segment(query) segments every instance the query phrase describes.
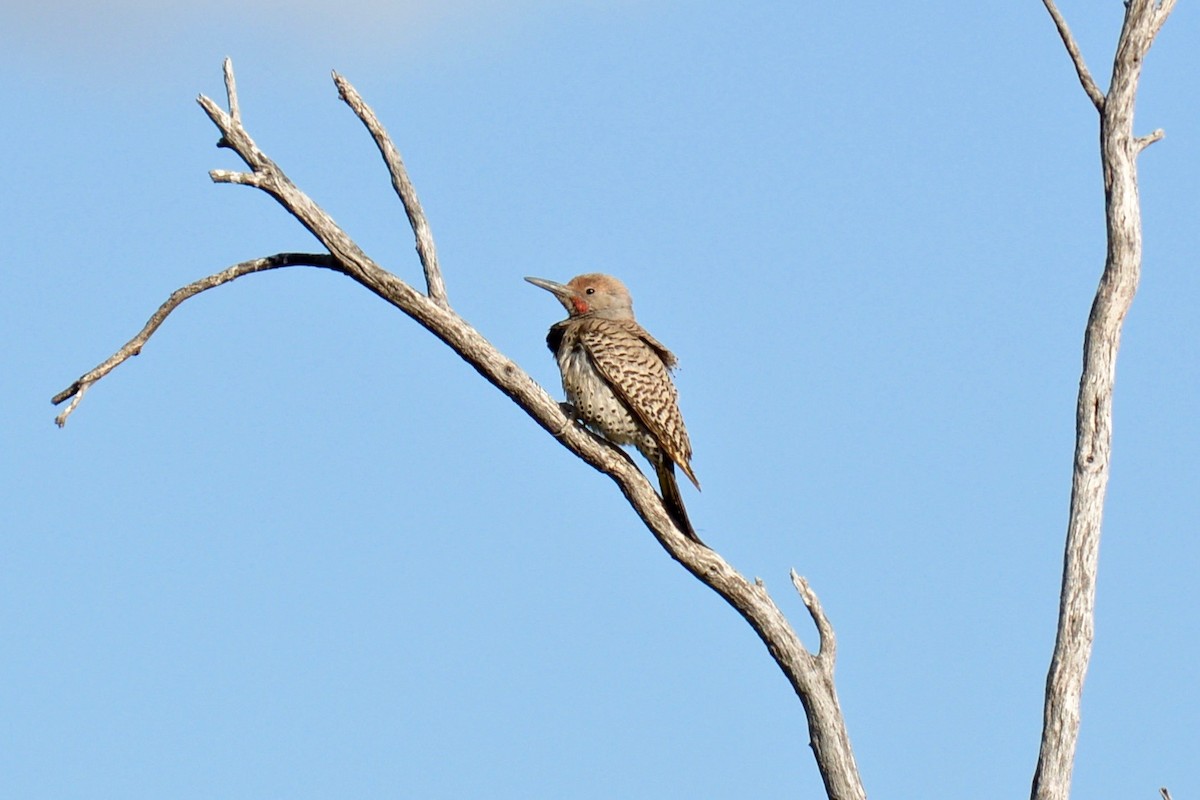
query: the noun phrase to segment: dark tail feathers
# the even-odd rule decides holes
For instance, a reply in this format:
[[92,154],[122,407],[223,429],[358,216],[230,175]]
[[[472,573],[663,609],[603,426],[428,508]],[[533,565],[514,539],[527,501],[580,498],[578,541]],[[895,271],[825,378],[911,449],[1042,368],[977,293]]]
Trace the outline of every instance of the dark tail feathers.
[[696,533],[690,521],[680,493],[675,474],[675,463],[668,458],[664,457],[655,463],[655,467],[660,486],[661,495],[666,509],[674,522],[689,539],[703,546],[707,547]]

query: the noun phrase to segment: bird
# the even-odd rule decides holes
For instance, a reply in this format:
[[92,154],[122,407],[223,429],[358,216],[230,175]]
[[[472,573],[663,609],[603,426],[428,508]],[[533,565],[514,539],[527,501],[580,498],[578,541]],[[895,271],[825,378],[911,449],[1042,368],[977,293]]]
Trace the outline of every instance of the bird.
[[674,472],[677,466],[699,490],[700,485],[691,466],[692,448],[678,404],[678,393],[670,374],[677,363],[676,356],[635,321],[630,293],[622,282],[609,274],[591,273],[576,276],[564,284],[541,278],[525,277],[528,282],[553,294],[569,313],[567,318],[552,325],[545,340],[557,361],[567,402],[564,407],[571,416],[614,445],[633,445],[654,467],[664,505],[674,522],[689,539],[703,546],[686,513]]

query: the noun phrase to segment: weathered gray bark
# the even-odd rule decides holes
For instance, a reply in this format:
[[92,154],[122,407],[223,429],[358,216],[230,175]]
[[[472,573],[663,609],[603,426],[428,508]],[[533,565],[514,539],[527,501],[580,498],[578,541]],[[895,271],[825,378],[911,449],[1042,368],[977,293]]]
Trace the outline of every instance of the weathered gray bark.
[[1056,642],[1047,678],[1042,739],[1032,787],[1034,800],[1066,800],[1069,794],[1079,727],[1082,690],[1093,643],[1096,582],[1103,506],[1109,474],[1112,431],[1112,401],[1121,328],[1136,292],[1141,268],[1142,248],[1136,158],[1142,149],[1163,136],[1160,130],[1140,139],[1133,135],[1133,110],[1142,61],[1174,5],[1174,0],[1128,0],[1107,95],[1098,89],[1065,22],[1051,0],[1044,0],[1075,66],[1081,84],[1100,114],[1100,144],[1105,195],[1108,246],[1104,268],[1087,324],[1076,418],[1076,446]]
[[271,195],[321,242],[327,254],[280,254],[239,264],[175,291],[132,341],[53,398],[55,404],[72,401],[56,420],[61,427],[90,386],[140,350],[168,314],[190,296],[242,276],[272,268],[297,265],[323,267],[342,272],[416,320],[472,366],[573,453],[612,479],[668,554],[732,605],[756,631],[799,697],[807,715],[811,744],[829,799],[861,800],[865,797],[833,681],[836,643],[833,629],[811,587],[795,571],[790,575],[820,635],[818,653],[809,653],[759,580],[748,581],[713,550],[688,540],[673,522],[645,475],[624,454],[573,423],[544,389],[452,310],[446,294],[429,227],[397,150],[369,107],[342,76],[333,75],[341,97],[354,110],[375,139],[409,219],[425,275],[426,294],[419,291],[371,260],[319,206],[299,190],[257,146],[242,126],[232,66],[226,60],[225,75],[229,112],[202,95],[198,101],[222,134],[220,145],[234,149],[251,171],[213,170],[213,181],[253,186]]

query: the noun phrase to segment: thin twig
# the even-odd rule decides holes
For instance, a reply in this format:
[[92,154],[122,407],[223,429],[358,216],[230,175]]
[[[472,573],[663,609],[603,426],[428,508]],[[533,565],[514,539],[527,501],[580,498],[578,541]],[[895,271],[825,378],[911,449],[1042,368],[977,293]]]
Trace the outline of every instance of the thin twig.
[[388,169],[394,189],[402,203],[415,237],[417,251],[425,274],[428,297],[441,306],[449,309],[449,303],[432,233],[428,221],[402,159],[401,155],[375,114],[348,80],[335,71],[333,77],[339,96],[354,112],[367,128],[374,140]]
[[101,364],[83,375],[70,386],[52,398],[52,404],[59,405],[70,397],[73,401],[54,419],[59,428],[64,426],[68,418],[78,405],[87,389],[129,358],[138,355],[145,344],[173,310],[186,300],[204,291],[221,285],[244,275],[287,266],[311,266],[337,269],[332,257],[326,254],[281,253],[239,263],[220,272],[194,282],[175,291],[169,297],[149,319],[141,331]]
[[242,122],[235,77],[231,59],[227,57],[223,63],[223,72],[230,115],[236,124],[241,125]]
[[1044,4],[1051,16],[1054,22],[1067,51],[1071,58],[1082,86],[1098,111],[1102,111],[1105,101],[1105,97],[1095,82],[1088,70],[1081,52],[1063,17],[1052,0],[1043,0]]
[[815,592],[805,578],[801,576],[793,569],[790,573],[792,584],[804,603],[818,631],[819,639],[818,658],[829,663],[830,670],[836,659],[837,646],[835,632]]
[[262,180],[260,176],[254,173],[250,173],[221,169],[212,169],[209,174],[212,181],[219,183],[224,183],[250,186],[258,188],[262,188]]
[[1137,151],[1139,152],[1154,143],[1164,138],[1165,134],[1164,130],[1160,128],[1155,130],[1149,134],[1137,138],[1134,143]]

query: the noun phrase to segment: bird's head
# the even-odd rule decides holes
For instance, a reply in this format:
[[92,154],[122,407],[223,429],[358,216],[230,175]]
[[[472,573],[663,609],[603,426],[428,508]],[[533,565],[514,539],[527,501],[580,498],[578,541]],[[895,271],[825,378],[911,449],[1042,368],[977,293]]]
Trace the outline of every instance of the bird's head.
[[529,276],[525,280],[552,293],[563,305],[571,317],[588,315],[610,319],[634,319],[630,292],[621,281],[609,275],[597,273],[578,275],[565,284]]

